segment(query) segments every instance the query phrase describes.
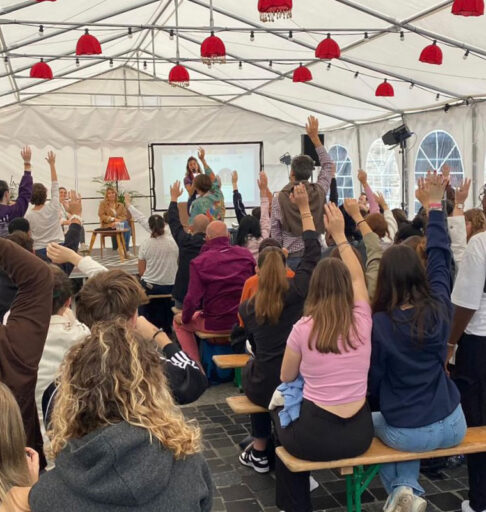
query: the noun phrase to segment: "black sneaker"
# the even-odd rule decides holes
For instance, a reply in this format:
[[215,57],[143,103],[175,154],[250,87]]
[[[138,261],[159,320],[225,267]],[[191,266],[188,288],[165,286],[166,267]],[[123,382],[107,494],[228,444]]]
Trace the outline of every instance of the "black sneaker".
[[265,473],[269,472],[270,468],[269,462],[267,457],[266,452],[262,452],[254,450],[252,443],[239,455],[239,460],[241,464],[248,467],[252,467],[257,473]]

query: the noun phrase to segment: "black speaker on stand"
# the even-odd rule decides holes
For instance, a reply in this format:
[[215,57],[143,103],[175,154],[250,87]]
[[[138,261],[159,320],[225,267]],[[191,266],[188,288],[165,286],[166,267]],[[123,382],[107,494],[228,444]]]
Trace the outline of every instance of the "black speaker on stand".
[[[316,167],[319,166],[319,159],[313,143],[307,134],[303,134],[301,137],[301,153],[306,155],[312,158]],[[319,134],[319,138],[324,146],[324,134]]]

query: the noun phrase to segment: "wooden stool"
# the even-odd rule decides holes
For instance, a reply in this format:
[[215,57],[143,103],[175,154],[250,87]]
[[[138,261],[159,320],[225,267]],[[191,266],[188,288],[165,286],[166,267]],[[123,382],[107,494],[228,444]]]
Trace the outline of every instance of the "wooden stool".
[[94,245],[96,240],[96,236],[100,234],[100,245],[101,259],[103,256],[103,250],[105,247],[105,238],[110,237],[115,237],[117,241],[118,251],[120,257],[120,261],[123,262],[128,258],[125,243],[124,237],[124,233],[128,232],[128,229],[118,229],[114,230],[94,230],[92,233],[88,254],[91,254]]

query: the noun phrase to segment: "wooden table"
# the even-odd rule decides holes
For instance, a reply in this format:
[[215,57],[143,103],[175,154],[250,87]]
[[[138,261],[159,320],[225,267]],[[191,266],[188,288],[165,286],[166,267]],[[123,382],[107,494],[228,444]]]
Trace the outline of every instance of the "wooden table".
[[95,243],[97,235],[100,235],[100,239],[101,257],[103,257],[103,250],[105,247],[105,238],[110,237],[110,238],[115,237],[117,242],[119,257],[120,255],[120,261],[123,262],[128,258],[126,247],[125,245],[124,234],[130,230],[128,229],[114,229],[112,230],[94,230],[92,234],[88,254],[91,254],[91,252]]

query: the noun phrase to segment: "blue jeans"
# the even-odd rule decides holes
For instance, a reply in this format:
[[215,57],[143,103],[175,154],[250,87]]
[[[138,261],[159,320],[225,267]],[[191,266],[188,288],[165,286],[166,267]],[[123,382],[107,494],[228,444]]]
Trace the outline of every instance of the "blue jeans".
[[[375,435],[385,444],[395,449],[412,452],[423,452],[443,448],[448,448],[458,445],[465,436],[467,428],[466,421],[460,404],[448,417],[429,425],[416,428],[401,428],[388,425],[380,412],[372,412]],[[396,487],[403,486],[411,487],[416,495],[423,495],[425,491],[418,482],[420,470],[420,460],[383,464],[380,469],[380,477],[387,493],[391,494]]]
[[[129,252],[129,245],[130,241],[131,233],[130,225],[128,221],[123,221],[124,229],[128,229],[128,231],[124,233],[123,234],[124,239],[127,252],[128,250]],[[112,246],[115,251],[118,247],[116,237],[112,237]]]

